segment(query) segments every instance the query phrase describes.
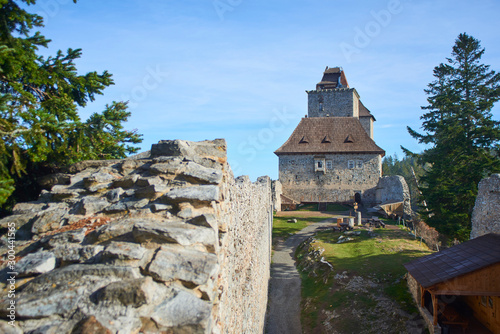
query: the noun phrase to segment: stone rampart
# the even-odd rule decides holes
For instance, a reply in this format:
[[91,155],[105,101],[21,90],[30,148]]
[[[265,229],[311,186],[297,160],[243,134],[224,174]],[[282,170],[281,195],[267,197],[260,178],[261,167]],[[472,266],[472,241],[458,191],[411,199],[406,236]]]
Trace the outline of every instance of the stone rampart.
[[490,233],[500,233],[500,174],[494,174],[489,177],[481,180],[478,186],[478,193],[472,215],[472,222],[471,239]]
[[[272,213],[271,182],[266,176],[253,183],[243,176],[235,180],[226,159],[226,144],[224,140],[193,142],[177,140],[158,142],[150,151],[128,159],[107,161],[86,161],[72,166],[66,174],[53,175],[41,181],[46,188],[37,202],[16,204],[13,215],[0,220],[0,227],[16,229],[15,247],[16,257],[15,270],[9,269],[5,260],[2,265],[1,280],[0,315],[6,320],[10,303],[7,292],[6,273],[16,271],[15,300],[16,333],[262,333],[265,315],[270,264]],[[4,235],[0,245],[0,254],[8,261],[8,241]],[[0,328],[9,326],[1,319]]]

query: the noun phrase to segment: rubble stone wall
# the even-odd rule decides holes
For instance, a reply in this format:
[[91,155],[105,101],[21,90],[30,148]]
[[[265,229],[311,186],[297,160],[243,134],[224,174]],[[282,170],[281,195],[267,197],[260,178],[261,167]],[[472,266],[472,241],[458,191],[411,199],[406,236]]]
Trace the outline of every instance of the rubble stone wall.
[[253,183],[244,177],[235,180],[226,159],[226,144],[224,140],[195,142],[163,141],[153,145],[151,151],[124,160],[86,161],[72,166],[67,173],[46,177],[41,182],[45,188],[38,201],[16,205],[13,215],[0,220],[0,228],[15,227],[15,268],[9,268],[8,240],[5,234],[0,240],[0,252],[2,256],[0,314],[5,320],[11,300],[8,296],[7,272],[16,271],[16,328],[12,329],[5,321],[0,320],[0,330],[8,328],[16,333],[233,333],[262,333],[267,300],[267,287],[269,276],[272,215],[271,182],[266,176]]
[[308,117],[359,117],[359,96],[354,88],[336,88],[338,89],[315,90],[307,91],[308,97]]
[[[321,156],[309,154],[299,155],[279,155],[279,179],[282,184],[283,194],[299,202],[347,202],[352,201],[355,193],[360,193],[363,201],[373,203],[375,198],[374,191],[367,191],[376,187],[381,175],[381,157],[377,154],[326,154]],[[315,171],[315,161],[318,157],[322,159],[325,166],[324,171]],[[353,165],[349,167],[349,160]]]
[[489,177],[481,180],[478,186],[478,193],[472,215],[472,222],[471,239],[490,233],[500,233],[500,174],[494,174]]
[[408,185],[403,177],[398,175],[393,175],[389,176],[385,176],[380,179],[377,185],[376,192],[376,204],[385,204],[399,202],[403,202],[403,210],[406,216],[411,217],[412,212],[411,207],[411,198]]

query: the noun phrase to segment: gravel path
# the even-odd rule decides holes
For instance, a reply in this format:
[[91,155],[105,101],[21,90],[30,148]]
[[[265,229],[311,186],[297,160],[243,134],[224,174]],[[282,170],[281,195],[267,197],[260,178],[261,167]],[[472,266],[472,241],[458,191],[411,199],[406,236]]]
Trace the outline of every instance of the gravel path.
[[269,308],[266,321],[266,334],[301,334],[300,312],[301,290],[301,282],[299,274],[295,266],[294,253],[297,246],[311,236],[318,230],[331,224],[332,220],[326,220],[310,225],[287,239],[287,240],[276,245],[272,259],[270,287],[269,290]]

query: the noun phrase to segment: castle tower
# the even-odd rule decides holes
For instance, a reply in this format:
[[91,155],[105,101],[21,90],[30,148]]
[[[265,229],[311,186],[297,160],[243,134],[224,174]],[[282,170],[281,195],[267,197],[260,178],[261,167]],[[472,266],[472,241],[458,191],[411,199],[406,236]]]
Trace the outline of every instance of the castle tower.
[[385,153],[373,140],[373,126],[375,119],[370,112],[362,103],[356,89],[349,87],[344,71],[339,67],[331,68],[327,67],[320,82],[316,86],[315,90],[308,91],[308,115],[302,119],[289,138],[275,153],[279,158],[279,177],[284,195],[298,202],[348,202],[360,197],[367,203],[375,201],[375,188],[381,175],[381,160]]

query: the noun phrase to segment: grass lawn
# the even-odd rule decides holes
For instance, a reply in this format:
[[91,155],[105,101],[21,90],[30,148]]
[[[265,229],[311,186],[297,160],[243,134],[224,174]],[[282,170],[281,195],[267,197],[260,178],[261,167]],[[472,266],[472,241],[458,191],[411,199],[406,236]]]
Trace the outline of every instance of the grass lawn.
[[[353,208],[348,206],[336,203],[329,203],[328,205],[327,203],[327,207],[326,211],[331,212],[344,212],[349,210]],[[313,204],[306,204],[299,207],[298,207],[296,211],[318,211],[318,204],[317,204],[311,203]]]
[[[376,324],[372,322],[384,317],[379,303],[384,298],[394,301],[400,309],[409,314],[416,313],[416,309],[403,277],[406,271],[403,265],[415,258],[432,253],[425,244],[421,244],[406,232],[392,225],[384,229],[374,229],[378,236],[370,237],[367,230],[361,230],[361,236],[353,236],[354,240],[340,244],[336,244],[341,233],[328,231],[323,231],[316,234],[314,242],[308,247],[299,248],[296,253],[302,280],[302,321],[304,333],[328,332],[330,326],[340,333],[371,333],[369,327],[373,326],[376,333]],[[313,250],[324,250],[321,255],[326,260],[333,266],[333,272],[324,266],[316,266],[312,265],[311,255]],[[362,287],[354,290],[347,288],[353,279],[373,285],[366,289]],[[397,321],[389,315],[386,322]],[[404,326],[404,320],[392,326]],[[353,308],[358,312],[357,316],[352,312]],[[363,314],[361,322],[359,318],[359,313]]]
[[[325,217],[311,217],[305,218],[283,217],[276,217],[276,215],[273,219],[273,230],[272,234],[273,240],[276,238],[287,238],[290,234],[294,234],[301,230],[307,226],[313,223],[325,220]],[[298,223],[291,223],[287,221],[292,219],[296,219]]]

